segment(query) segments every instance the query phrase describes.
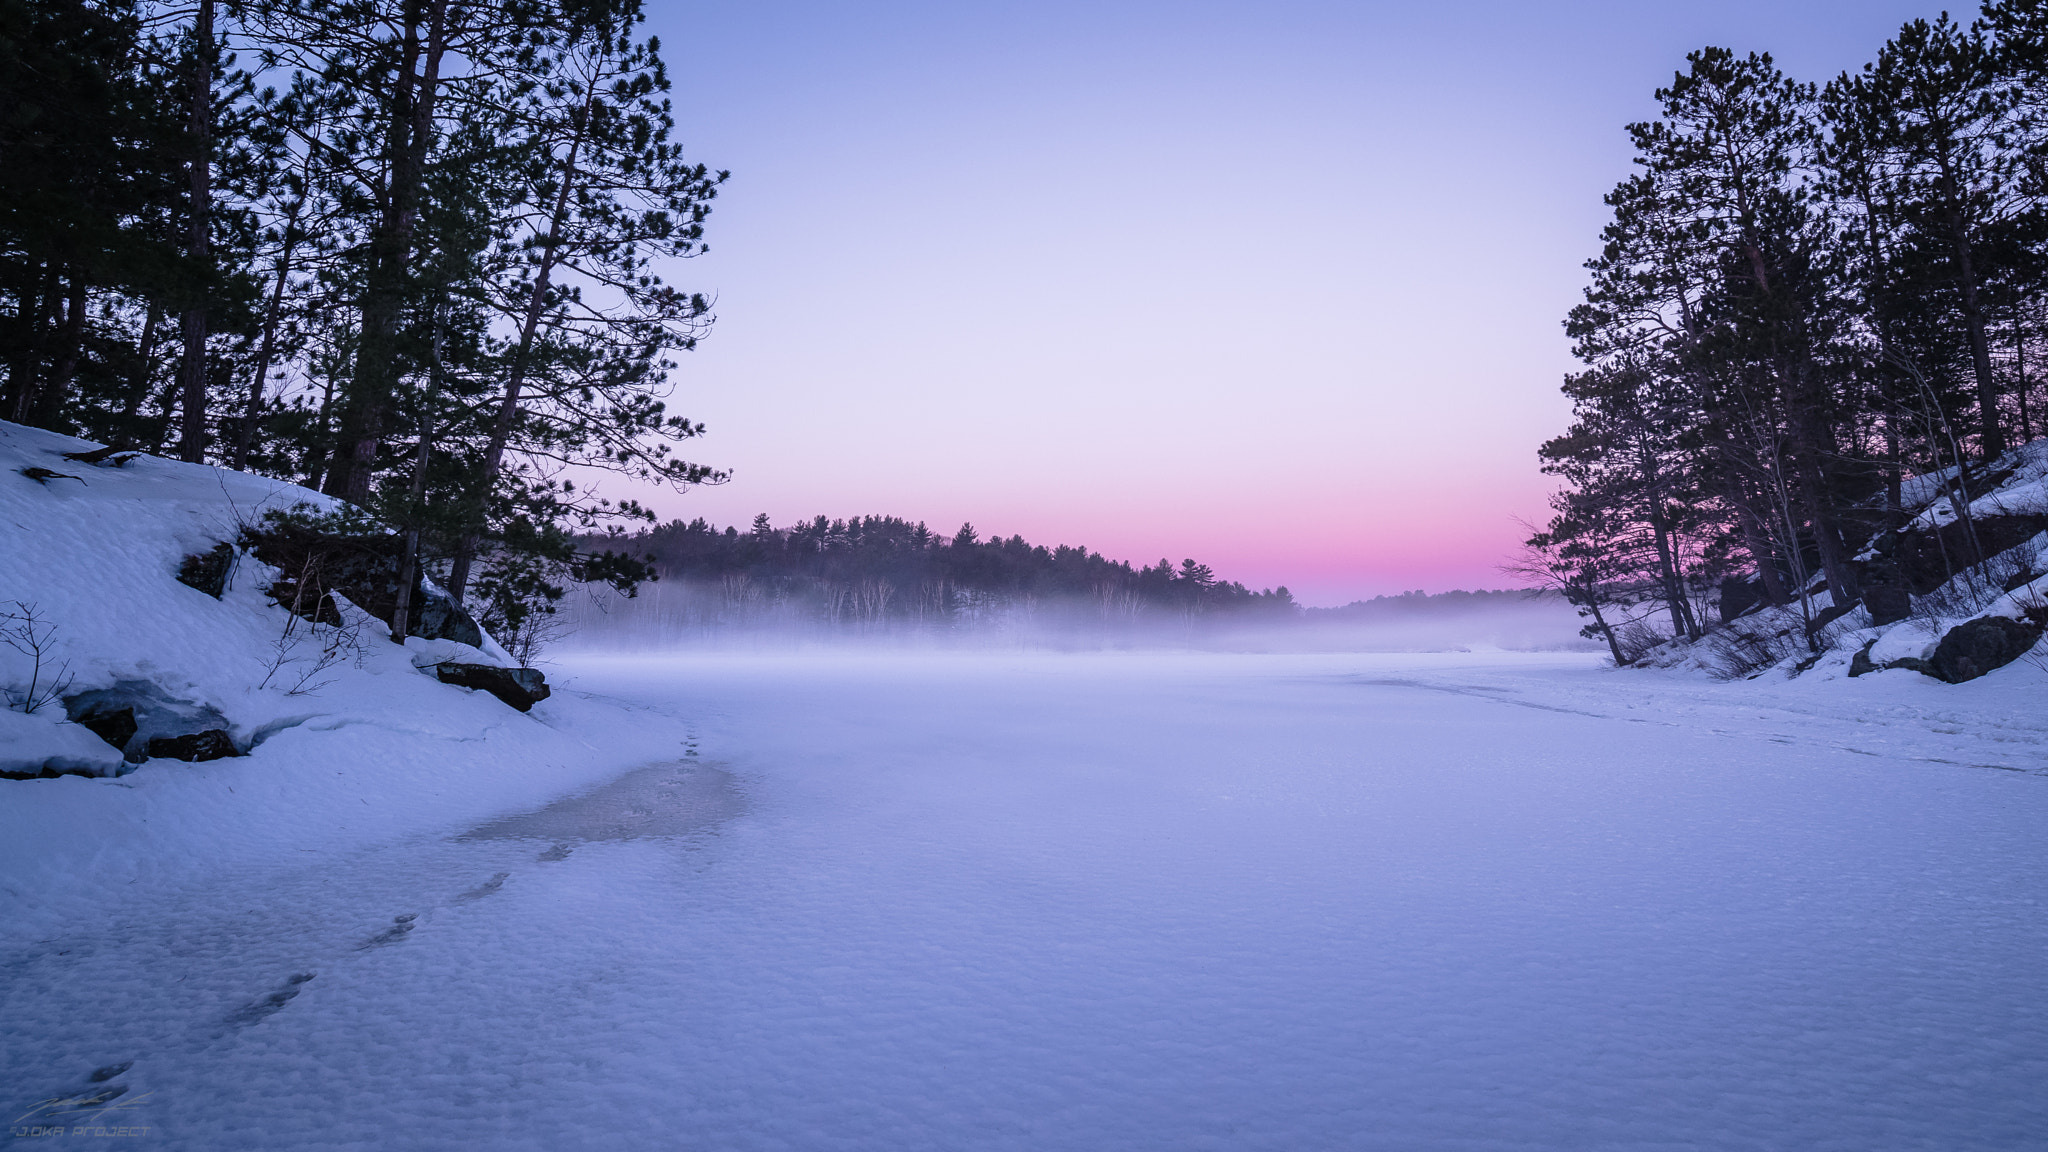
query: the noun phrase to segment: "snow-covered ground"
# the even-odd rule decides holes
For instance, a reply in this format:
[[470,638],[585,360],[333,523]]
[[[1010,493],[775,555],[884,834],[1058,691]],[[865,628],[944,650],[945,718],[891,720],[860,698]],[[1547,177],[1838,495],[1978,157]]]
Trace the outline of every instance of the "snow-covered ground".
[[2022,661],[1962,687],[1897,670],[1859,678],[1715,684],[1662,672],[1605,670],[1581,655],[869,654],[583,658],[549,670],[558,694],[525,717],[416,677],[445,721],[397,698],[322,732],[300,724],[239,759],[148,763],[124,778],[0,781],[0,1082],[16,1125],[56,1124],[37,1103],[126,1086],[90,1124],[148,1128],[137,1146],[215,1149],[1888,1149],[2038,1149],[2048,1128],[2048,729],[2041,672]]

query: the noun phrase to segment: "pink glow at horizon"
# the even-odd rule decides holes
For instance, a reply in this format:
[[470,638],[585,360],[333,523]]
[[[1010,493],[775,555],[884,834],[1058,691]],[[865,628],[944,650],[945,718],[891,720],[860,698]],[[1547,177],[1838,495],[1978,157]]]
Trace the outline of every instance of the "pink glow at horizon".
[[1902,20],[1934,9],[1897,0],[1641,4],[1069,4],[766,3],[716,11],[655,3],[650,23],[665,41],[683,136],[695,158],[735,173],[709,223],[712,252],[670,278],[718,294],[717,328],[681,365],[674,408],[711,429],[687,454],[736,473],[728,486],[647,497],[660,514],[724,524],[877,514],[1091,548],[1139,564],[1193,557],[1254,588],[1286,584],[1304,603],[1330,604],[1402,590],[1506,586],[1496,569],[1547,507],[1534,452],[1569,416],[1556,384],[1572,364],[1561,328],[1605,218],[1600,196],[1631,169],[1621,125],[1652,114],[1650,92],[1703,43],[1769,50],[1794,74],[1820,80],[1866,60]]

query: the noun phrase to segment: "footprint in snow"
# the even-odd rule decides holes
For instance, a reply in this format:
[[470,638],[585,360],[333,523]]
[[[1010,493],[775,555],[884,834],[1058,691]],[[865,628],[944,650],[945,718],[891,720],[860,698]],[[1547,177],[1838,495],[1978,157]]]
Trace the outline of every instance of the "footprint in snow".
[[[14,1119],[14,1135],[62,1135],[66,1125],[97,1125],[107,1123],[102,1118],[106,1113],[123,1111],[148,1099],[149,1094],[115,1104],[131,1090],[127,1085],[105,1083],[134,1066],[132,1060],[97,1069],[87,1077],[83,1086],[75,1086],[59,1094],[34,1102],[34,1106]],[[31,1133],[30,1128],[40,1129]]]
[[497,872],[489,879],[473,889],[459,895],[456,899],[465,902],[481,899],[500,890],[509,876],[509,872]]
[[[314,978],[315,974],[309,972],[292,975],[283,987],[250,1003],[230,1014],[225,1022],[235,1026],[251,1025],[280,1010],[300,993],[302,985]],[[110,1075],[119,1075],[118,1070]]]
[[567,844],[556,844],[538,855],[537,860],[541,862],[556,862],[567,858],[574,851]]
[[414,929],[417,913],[407,913],[395,917],[392,925],[376,934],[359,946],[359,950],[388,945],[402,939]]

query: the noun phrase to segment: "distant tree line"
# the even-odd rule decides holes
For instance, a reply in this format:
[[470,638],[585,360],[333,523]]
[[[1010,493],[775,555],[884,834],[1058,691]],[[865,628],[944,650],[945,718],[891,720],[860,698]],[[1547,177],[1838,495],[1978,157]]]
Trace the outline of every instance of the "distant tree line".
[[1872,535],[1902,523],[1901,480],[1947,469],[1964,504],[2002,453],[2044,432],[2043,364],[2048,358],[2048,2],[1991,0],[1967,27],[1946,17],[1908,22],[1870,64],[1820,85],[1786,77],[1767,56],[1704,48],[1657,94],[1659,117],[1628,127],[1639,170],[1605,197],[1612,211],[1584,298],[1565,324],[1584,369],[1566,379],[1573,425],[1539,450],[1544,469],[1565,484],[1519,568],[1565,590],[1623,660],[1622,622],[1662,623],[1661,635],[1700,636],[1719,593],[1805,607],[1825,588],[1837,613],[1856,603],[1873,576],[1857,559]]
[[1380,595],[1329,608],[1306,608],[1303,613],[1307,620],[1321,622],[1355,620],[1364,621],[1419,614],[1448,614],[1471,611],[1478,608],[1513,607],[1527,604],[1533,599],[1541,599],[1543,594],[1533,595],[1529,589],[1471,590],[1456,589],[1433,594],[1417,589],[1388,595]]
[[670,263],[703,252],[703,223],[724,175],[686,158],[678,144],[660,45],[642,32],[640,0],[0,0],[0,417],[120,445],[289,478],[345,499],[404,531],[409,555],[503,626],[557,596],[566,575],[634,577],[633,563],[577,554],[575,534],[611,517],[646,517],[638,505],[597,500],[565,474],[580,466],[681,486],[721,479],[715,470],[677,458],[674,447],[703,429],[664,408],[673,354],[692,346],[710,322],[710,300],[664,282]]
[[723,611],[739,616],[778,608],[812,622],[865,625],[895,622],[934,624],[999,617],[1023,609],[1100,622],[1186,621],[1207,617],[1253,615],[1292,618],[1298,610],[1287,588],[1253,591],[1239,583],[1219,580],[1210,567],[1190,559],[1141,567],[1109,559],[1084,547],[1031,545],[1020,535],[982,539],[971,524],[948,536],[896,517],[817,518],[778,528],[762,513],[747,530],[679,519],[631,536],[606,541],[651,561],[665,581],[710,586]]

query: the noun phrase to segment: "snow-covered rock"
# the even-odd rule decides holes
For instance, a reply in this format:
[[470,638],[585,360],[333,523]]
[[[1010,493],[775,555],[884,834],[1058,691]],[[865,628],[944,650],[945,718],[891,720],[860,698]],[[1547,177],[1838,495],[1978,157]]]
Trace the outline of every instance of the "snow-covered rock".
[[66,721],[60,708],[51,705],[32,715],[11,709],[0,709],[0,776],[22,778],[55,773],[67,773],[94,776],[117,776],[125,766],[121,753],[84,726]]
[[1901,622],[1886,629],[1877,639],[1868,654],[1871,662],[1881,667],[1903,660],[1924,660],[1931,656],[1943,633],[1936,621],[1917,619]]
[[[336,509],[332,498],[271,478],[144,455],[117,468],[64,458],[95,446],[74,438],[0,421],[0,607],[33,604],[50,644],[45,669],[72,680],[62,698],[84,701],[97,692],[115,712],[130,695],[141,701],[131,755],[153,739],[222,729],[240,755],[196,763],[156,758],[135,764],[52,701],[33,716],[0,710],[0,768],[20,777],[69,772],[63,778],[0,780],[0,921],[21,924],[59,908],[78,885],[123,884],[260,859],[291,859],[376,838],[455,829],[678,754],[681,724],[561,690],[523,715],[491,696],[441,682],[434,669],[445,662],[517,667],[500,646],[417,640],[394,645],[383,622],[344,607],[348,628],[311,627],[266,596],[277,570],[240,553],[219,600],[176,579],[185,558],[231,543],[267,509]],[[29,678],[28,658],[0,644],[0,687],[19,693]],[[77,477],[43,483],[22,474],[33,467]]]
[[[1993,473],[2010,473],[1994,490],[1971,499],[1966,507],[1971,518],[1980,520],[2003,516],[2048,514],[2048,439],[2040,439],[2015,449],[1994,464]],[[1932,477],[1916,478],[1916,486],[1910,495],[1926,500],[1928,505],[1909,523],[1908,528],[1928,529],[1951,523],[1958,519],[1954,501],[1944,498],[1943,486],[1951,482],[1955,471],[1951,467]],[[1905,499],[1907,506],[1912,506],[1913,500]]]

